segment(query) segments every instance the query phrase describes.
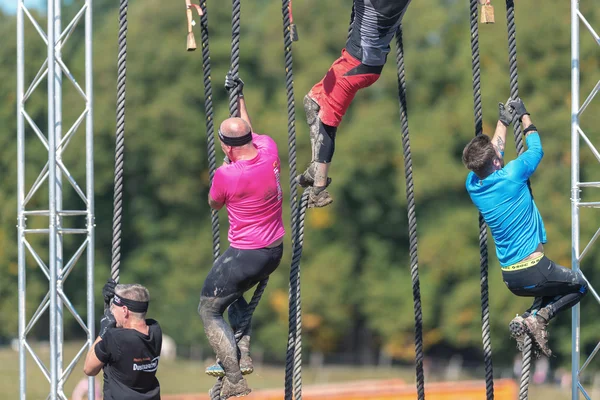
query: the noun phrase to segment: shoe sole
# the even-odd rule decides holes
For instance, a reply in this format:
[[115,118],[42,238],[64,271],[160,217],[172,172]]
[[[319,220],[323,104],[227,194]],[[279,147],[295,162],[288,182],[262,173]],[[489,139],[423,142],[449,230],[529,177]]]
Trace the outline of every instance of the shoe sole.
[[524,349],[525,335],[527,335],[527,330],[523,323],[523,322],[512,320],[509,324],[509,330],[512,337],[516,340],[517,344],[517,349],[522,353]]
[[[212,376],[217,378],[226,376],[225,375],[225,371],[221,369],[222,370],[210,370],[212,371],[206,370],[205,372],[207,375]],[[241,371],[242,375],[248,375],[253,373],[254,369],[251,367],[247,367],[245,368],[241,368]]]

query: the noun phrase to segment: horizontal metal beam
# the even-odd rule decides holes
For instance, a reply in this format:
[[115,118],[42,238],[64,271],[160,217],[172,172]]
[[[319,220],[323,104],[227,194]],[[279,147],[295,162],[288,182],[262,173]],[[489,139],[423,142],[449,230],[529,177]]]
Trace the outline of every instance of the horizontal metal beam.
[[[57,215],[62,216],[83,216],[87,215],[87,211],[85,210],[64,210],[60,211],[57,211]],[[25,210],[24,215],[40,216],[49,216],[49,210],[32,210],[30,211],[26,211]]]

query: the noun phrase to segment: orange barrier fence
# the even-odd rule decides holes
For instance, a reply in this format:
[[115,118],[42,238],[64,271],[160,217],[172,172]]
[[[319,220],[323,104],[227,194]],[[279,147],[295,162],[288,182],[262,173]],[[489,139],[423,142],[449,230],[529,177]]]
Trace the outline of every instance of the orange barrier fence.
[[[414,384],[407,384],[398,378],[391,380],[377,380],[359,381],[322,385],[314,385],[304,386],[302,396],[306,400],[413,400],[417,398],[416,388]],[[425,385],[426,400],[480,400],[486,396],[485,381],[457,381],[453,382],[430,383]],[[516,400],[518,396],[518,385],[513,379],[499,379],[494,381],[494,400]],[[283,400],[283,388],[267,390],[258,390],[243,398],[250,400]],[[163,395],[162,400],[210,400],[208,394],[184,394],[180,395]]]

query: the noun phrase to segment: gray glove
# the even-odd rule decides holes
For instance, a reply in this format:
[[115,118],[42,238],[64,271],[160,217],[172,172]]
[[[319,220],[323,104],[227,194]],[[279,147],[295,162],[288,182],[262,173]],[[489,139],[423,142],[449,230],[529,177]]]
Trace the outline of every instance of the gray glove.
[[[498,120],[504,125],[508,127],[512,121],[514,115],[511,111],[510,107],[508,107],[504,104],[500,102],[499,104],[498,102],[499,115]],[[510,101],[510,97],[507,101],[507,105]]]
[[104,298],[105,304],[107,307],[110,305],[110,301],[111,301],[115,294],[115,288],[117,284],[113,279],[108,279],[107,283],[104,286],[102,290],[102,294]]
[[518,116],[519,120],[525,115],[530,115],[527,111],[523,102],[518,96],[516,99],[512,100],[509,101],[507,105],[513,115],[515,114]]
[[102,338],[104,339],[104,336],[108,330],[116,327],[116,320],[110,309],[111,308],[106,308],[104,312],[104,314],[101,320],[100,321],[100,330],[98,335]]
[[232,73],[229,71],[226,76],[225,81],[225,89],[229,92],[232,90],[237,88],[239,94],[241,94],[243,90],[244,83],[239,77],[235,78],[234,78]]

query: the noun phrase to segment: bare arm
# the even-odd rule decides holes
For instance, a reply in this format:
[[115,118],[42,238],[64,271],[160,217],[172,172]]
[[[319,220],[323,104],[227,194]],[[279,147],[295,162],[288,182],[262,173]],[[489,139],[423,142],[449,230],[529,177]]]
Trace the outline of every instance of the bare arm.
[[[531,119],[529,115],[524,115],[521,120],[523,130],[529,127],[532,123]],[[529,134],[534,131],[529,131],[531,132],[527,132],[525,136],[529,135]]]
[[84,365],[84,370],[83,368],[84,373],[88,376],[96,376],[104,366],[105,364],[98,359],[95,352],[95,345],[103,339],[99,335],[88,352]]
[[498,155],[498,157],[503,158],[503,155],[505,147],[505,143],[507,131],[507,127],[500,121],[498,121],[494,135],[492,139],[492,143]]
[[220,203],[212,199],[212,198],[209,193],[208,198],[208,203],[211,208],[215,210],[220,210],[224,205],[224,203]]
[[242,93],[241,92],[238,98],[238,108],[240,112],[240,118],[241,118],[250,126],[252,133],[253,131],[251,121],[248,113],[245,101],[245,99]]

